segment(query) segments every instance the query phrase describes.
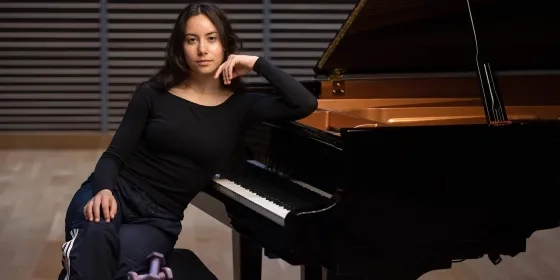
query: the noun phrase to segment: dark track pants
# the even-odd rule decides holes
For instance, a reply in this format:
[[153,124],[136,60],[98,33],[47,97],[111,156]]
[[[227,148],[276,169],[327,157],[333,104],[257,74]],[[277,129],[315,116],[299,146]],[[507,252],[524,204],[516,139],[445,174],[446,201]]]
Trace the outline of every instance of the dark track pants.
[[84,205],[94,196],[90,176],[75,194],[68,208],[66,216],[66,241],[62,246],[63,259],[62,257],[63,268],[59,276],[59,280],[98,280],[127,279],[127,273],[131,271],[146,273],[149,268],[149,263],[146,258],[150,253],[157,251],[169,257],[181,231],[181,217],[177,217],[155,203],[142,190],[120,177],[117,182],[113,194],[117,202],[117,214],[114,220],[108,223],[103,218],[98,222],[90,222],[85,220],[83,212]]

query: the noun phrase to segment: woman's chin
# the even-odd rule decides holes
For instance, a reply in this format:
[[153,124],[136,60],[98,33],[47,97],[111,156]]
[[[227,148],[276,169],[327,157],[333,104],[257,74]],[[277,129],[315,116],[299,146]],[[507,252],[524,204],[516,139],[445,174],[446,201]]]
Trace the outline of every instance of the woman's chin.
[[217,68],[215,67],[199,67],[201,68],[197,68],[194,72],[196,76],[201,77],[206,77],[204,78],[211,76],[212,78],[215,74],[217,70]]

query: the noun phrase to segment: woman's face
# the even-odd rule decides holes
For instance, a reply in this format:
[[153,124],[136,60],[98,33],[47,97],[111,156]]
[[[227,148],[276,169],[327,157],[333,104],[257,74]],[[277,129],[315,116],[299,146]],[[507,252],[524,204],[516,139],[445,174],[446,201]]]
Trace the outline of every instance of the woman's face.
[[212,23],[204,14],[190,17],[186,24],[186,35],[184,43],[184,56],[189,67],[196,75],[214,75],[217,69],[223,61],[224,57],[224,49],[221,42],[217,28]]

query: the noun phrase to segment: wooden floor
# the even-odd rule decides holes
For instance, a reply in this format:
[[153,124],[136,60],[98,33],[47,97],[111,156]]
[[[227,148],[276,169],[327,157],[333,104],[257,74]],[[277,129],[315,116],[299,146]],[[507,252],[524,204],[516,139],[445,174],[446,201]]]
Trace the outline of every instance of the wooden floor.
[[[66,208],[75,190],[92,170],[101,151],[89,150],[55,151],[16,150],[0,150],[0,278],[5,279],[31,280],[46,279],[55,279],[60,267],[61,245],[63,238],[64,217]],[[546,231],[539,232],[529,239],[527,252],[513,259],[506,257],[500,265],[494,267],[487,258],[468,261],[454,265],[450,270],[430,272],[419,279],[424,280],[507,280],[560,280],[560,229]],[[186,212],[183,231],[177,246],[192,249],[221,280],[232,279],[231,237],[229,229],[194,207],[189,207]],[[264,258],[263,280],[292,280],[299,279],[299,269],[281,261]]]

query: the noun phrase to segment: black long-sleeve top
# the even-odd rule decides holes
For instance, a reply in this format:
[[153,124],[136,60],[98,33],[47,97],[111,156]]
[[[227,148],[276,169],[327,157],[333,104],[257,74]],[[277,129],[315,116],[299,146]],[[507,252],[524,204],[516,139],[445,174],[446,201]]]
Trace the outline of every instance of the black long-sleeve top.
[[180,217],[193,198],[210,183],[214,175],[226,161],[235,148],[238,139],[249,125],[264,121],[286,121],[302,119],[312,113],[317,107],[317,100],[301,83],[260,56],[254,64],[253,70],[264,77],[281,91],[282,96],[272,96],[254,93],[234,94],[221,104],[216,106],[207,106],[194,103],[167,92],[157,91],[149,87],[138,87],[131,98],[122,120],[107,150],[101,155],[93,173],[93,183],[96,192],[105,189],[113,190],[118,175],[131,181],[144,190],[157,203]]

